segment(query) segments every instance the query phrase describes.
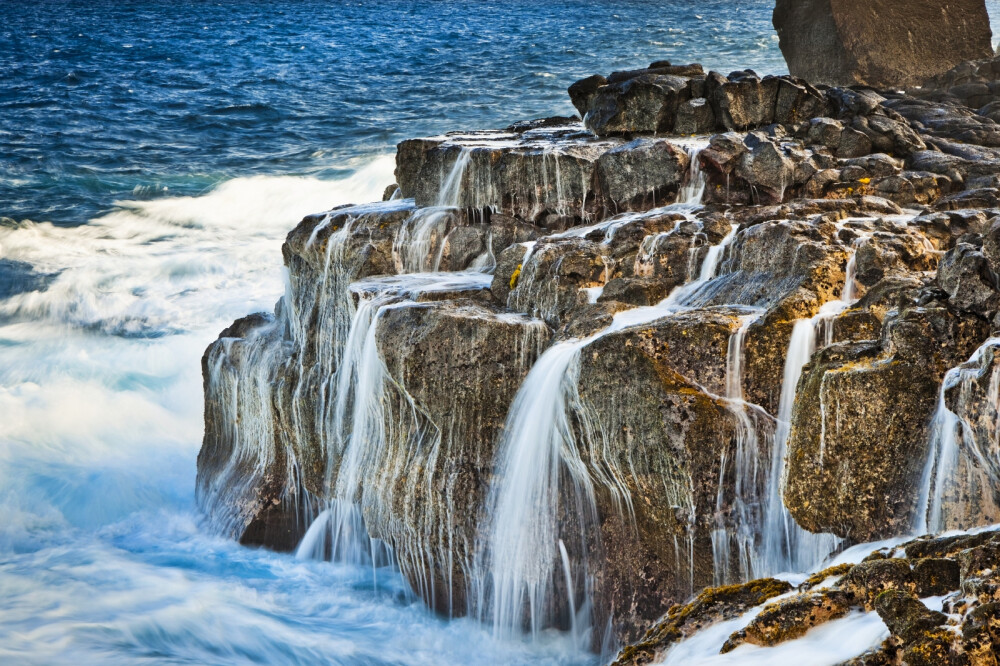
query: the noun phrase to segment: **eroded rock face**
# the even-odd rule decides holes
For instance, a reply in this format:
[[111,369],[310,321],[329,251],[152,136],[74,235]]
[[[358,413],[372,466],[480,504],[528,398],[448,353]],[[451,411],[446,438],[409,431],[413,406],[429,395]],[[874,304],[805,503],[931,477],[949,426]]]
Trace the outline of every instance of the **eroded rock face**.
[[929,442],[929,424],[936,408],[937,392],[945,369],[959,363],[964,351],[970,354],[989,333],[989,324],[973,316],[958,317],[944,309],[914,308],[883,324],[884,341],[834,344],[816,355],[804,372],[796,402],[789,443],[788,474],[785,502],[799,523],[814,531],[830,530],[860,542],[905,531],[913,519]]
[[917,0],[905,3],[816,0],[777,0],[772,20],[779,36],[780,46],[791,73],[817,83],[832,85],[864,85],[876,87],[898,87],[918,84],[963,62],[992,56],[991,32],[984,0],[966,0],[944,4],[930,0]]
[[[324,508],[350,508],[355,533],[387,546],[415,592],[441,613],[493,618],[490,597],[498,577],[491,543],[491,506],[503,484],[512,404],[529,371],[549,349],[575,344],[579,354],[542,398],[561,395],[566,422],[557,442],[551,515],[516,517],[543,522],[552,566],[532,574],[541,585],[536,618],[527,604],[509,611],[509,626],[602,627],[625,641],[703,588],[788,570],[801,543],[820,543],[812,565],[834,546],[801,529],[860,540],[906,533],[934,510],[948,528],[999,520],[994,353],[988,341],[1000,311],[1000,135],[993,120],[957,103],[858,89],[818,89],[800,79],[734,72],[728,76],[661,62],[649,67],[581,80],[569,92],[592,132],[565,118],[519,123],[501,131],[455,134],[400,143],[392,200],[309,216],[290,233],[282,249],[291,287],[272,315],[254,315],[230,327],[205,353],[206,437],[199,463],[199,501],[221,531],[246,542],[291,550],[307,527],[299,518]],[[909,554],[859,565],[833,593],[824,575],[731,640],[770,646],[847,612],[869,607],[923,628],[909,597],[877,599],[888,591],[925,596],[967,587],[984,604],[996,588],[985,574],[994,551],[977,541],[959,558],[946,545],[918,541]],[[767,584],[728,588],[666,618],[628,659],[642,664],[711,618],[730,617],[787,589]],[[954,472],[940,456],[931,425],[944,404],[960,426]],[[988,644],[992,614],[969,615],[970,651]],[[893,653],[954,648],[938,638],[900,642]],[[940,388],[961,363],[963,381]],[[739,603],[723,611],[712,600],[730,596]],[[696,141],[664,133],[713,133]],[[537,452],[543,444],[528,437],[523,450]]]

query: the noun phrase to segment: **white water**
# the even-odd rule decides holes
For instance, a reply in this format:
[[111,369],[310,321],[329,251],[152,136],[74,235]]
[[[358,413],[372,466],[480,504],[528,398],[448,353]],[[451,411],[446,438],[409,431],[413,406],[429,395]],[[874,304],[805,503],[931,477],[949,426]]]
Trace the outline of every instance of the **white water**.
[[[617,313],[609,327],[587,338],[566,340],[549,347],[531,369],[510,408],[498,450],[497,475],[488,500],[486,537],[480,547],[478,579],[481,618],[492,621],[495,635],[506,637],[518,634],[525,626],[536,636],[543,627],[559,623],[558,600],[552,598],[554,579],[573,568],[569,607],[575,616],[561,622],[572,626],[574,637],[582,647],[591,641],[594,629],[590,615],[592,582],[587,562],[585,536],[595,528],[597,516],[592,473],[584,464],[579,447],[589,443],[577,441],[572,420],[592,421],[579,398],[577,387],[581,351],[598,338],[627,327],[650,322],[682,309],[716,273],[724,251],[736,236],[735,226],[722,242],[708,252],[698,278],[678,288],[658,305],[634,308]],[[631,501],[621,471],[598,450],[590,450],[589,458],[605,462],[610,471],[598,479],[625,509]],[[571,544],[576,561],[565,556],[568,546],[561,540],[558,514],[560,505],[576,518],[580,543]],[[693,212],[700,202],[683,200],[662,210]],[[690,176],[696,183],[704,178],[694,167]],[[698,186],[682,190],[700,195],[705,188]],[[614,225],[603,225],[604,233],[613,233]]]
[[[1000,338],[993,337],[987,340],[976,350],[968,361],[948,371],[944,378],[939,394],[937,407],[931,423],[927,458],[922,476],[913,529],[916,535],[945,530],[945,501],[961,480],[957,478],[960,454],[965,453],[981,470],[995,469],[999,461],[988,457],[997,455],[995,442],[980,442],[971,425],[948,408],[946,401],[947,394],[956,388],[968,397],[972,383],[982,377],[1000,344]],[[990,381],[989,399],[995,412],[1000,409],[1000,373],[994,372]],[[962,522],[979,521],[981,516],[956,516]],[[993,427],[994,438],[1000,431],[1000,419]],[[990,493],[991,488],[984,488],[983,492]]]
[[732,633],[745,627],[763,608],[759,606],[737,619],[712,625],[672,648],[660,663],[666,666],[773,666],[834,666],[876,647],[889,636],[889,632],[876,612],[854,612],[842,618],[825,623],[812,629],[800,638],[767,648],[745,644],[725,654],[719,654],[722,646]]
[[394,253],[397,258],[397,270],[402,273],[434,272],[439,270],[446,244],[445,240],[451,224],[457,214],[463,190],[463,185],[472,155],[472,150],[468,148],[461,148],[447,176],[443,177],[436,205],[417,209],[404,224],[394,243]]
[[785,480],[787,446],[795,397],[803,368],[817,349],[817,339],[822,331],[825,345],[833,344],[832,320],[851,306],[856,300],[856,254],[852,251],[845,267],[845,282],[839,299],[825,303],[814,317],[797,321],[793,327],[785,360],[777,421],[772,451],[763,534],[763,570],[771,574],[787,571],[803,571],[815,567],[837,548],[841,540],[833,535],[811,533],[798,526],[784,505],[782,498]]
[[[767,450],[768,444],[760,442],[760,436],[769,434],[761,427],[760,418],[762,410],[744,401],[743,382],[744,343],[748,329],[760,315],[760,310],[741,315],[739,328],[729,338],[727,354],[725,386],[725,403],[733,418],[735,433],[732,451],[727,447],[721,452],[716,507],[716,526],[712,533],[713,559],[713,571],[716,586],[757,577],[762,574],[756,547],[757,534],[761,521],[759,514],[762,502],[759,496],[759,481],[764,477],[760,465],[762,449]],[[726,512],[727,501],[732,503],[731,511]],[[735,564],[732,557],[734,549],[736,554]],[[730,468],[733,474],[726,474]]]
[[240,545],[208,534],[194,505],[195,459],[203,437],[200,358],[206,346],[235,319],[253,311],[270,311],[283,290],[280,243],[302,216],[340,204],[378,199],[386,183],[392,182],[393,158],[383,157],[339,181],[256,177],[229,181],[201,196],[126,203],[81,228],[62,228],[43,223],[0,227],[1,254],[54,277],[32,289],[0,300],[0,525],[0,661],[5,664],[264,663],[564,663],[580,661],[562,636],[544,636],[537,644],[498,643],[474,620],[443,621],[429,613],[409,593],[399,574],[381,570],[374,588],[370,569],[308,561]]

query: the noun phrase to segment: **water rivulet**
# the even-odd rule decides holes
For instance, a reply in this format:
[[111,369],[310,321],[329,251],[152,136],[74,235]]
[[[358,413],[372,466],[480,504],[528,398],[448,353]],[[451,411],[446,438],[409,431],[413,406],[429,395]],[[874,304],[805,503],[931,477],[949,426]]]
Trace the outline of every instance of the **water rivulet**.
[[[396,184],[381,203],[339,208],[303,219],[283,245],[289,288],[272,315],[254,315],[229,328],[205,355],[206,437],[199,465],[200,502],[220,530],[244,541],[357,564],[398,566],[415,593],[443,614],[476,616],[501,637],[563,628],[581,648],[611,652],[671,607],[710,586],[814,568],[850,542],[901,535],[918,527],[968,527],[990,519],[998,477],[996,385],[990,322],[1000,308],[1000,252],[987,194],[961,192],[964,182],[933,170],[927,143],[898,100],[845,89],[818,90],[796,79],[706,74],[697,66],[656,66],[582,81],[569,90],[586,123],[564,118],[519,123],[506,129],[403,141],[397,152]],[[681,139],[670,132],[696,120],[713,136]],[[647,119],[632,93],[640,88],[663,107]]]

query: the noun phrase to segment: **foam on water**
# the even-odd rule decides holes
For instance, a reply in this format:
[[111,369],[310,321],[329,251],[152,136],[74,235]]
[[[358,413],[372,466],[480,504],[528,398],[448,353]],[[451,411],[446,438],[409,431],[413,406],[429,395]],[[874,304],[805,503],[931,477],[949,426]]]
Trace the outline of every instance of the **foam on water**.
[[567,662],[571,653],[564,637],[552,635],[529,647],[521,642],[498,643],[474,620],[446,622],[429,614],[392,569],[381,572],[373,589],[371,569],[302,561],[206,535],[194,506],[195,459],[202,435],[200,358],[206,346],[232,320],[254,310],[270,310],[284,288],[280,264],[280,242],[303,215],[353,201],[377,200],[392,177],[393,158],[380,156],[342,180],[255,176],[226,182],[201,196],[124,203],[86,225],[69,228],[33,223],[0,227],[2,254],[48,277],[0,301],[0,546],[0,661],[7,663],[133,663],[139,660],[207,663],[450,663]]

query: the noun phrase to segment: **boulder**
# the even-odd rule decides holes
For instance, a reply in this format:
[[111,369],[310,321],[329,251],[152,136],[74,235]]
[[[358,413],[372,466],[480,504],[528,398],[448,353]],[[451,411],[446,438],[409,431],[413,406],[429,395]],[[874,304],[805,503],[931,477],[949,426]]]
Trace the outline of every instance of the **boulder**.
[[865,2],[857,0],[777,0],[773,15],[781,49],[792,75],[804,78],[815,84],[842,85],[864,85],[876,87],[902,87],[921,84],[925,79],[946,71],[963,61],[991,57],[993,53],[989,17],[984,0],[959,0],[944,5],[934,0],[914,0],[904,3],[881,0]]
[[731,635],[722,648],[722,653],[728,653],[744,643],[765,647],[772,646],[802,637],[811,628],[846,615],[850,609],[849,596],[838,590],[824,590],[820,592],[801,594],[768,606],[743,629]]

